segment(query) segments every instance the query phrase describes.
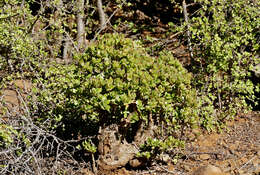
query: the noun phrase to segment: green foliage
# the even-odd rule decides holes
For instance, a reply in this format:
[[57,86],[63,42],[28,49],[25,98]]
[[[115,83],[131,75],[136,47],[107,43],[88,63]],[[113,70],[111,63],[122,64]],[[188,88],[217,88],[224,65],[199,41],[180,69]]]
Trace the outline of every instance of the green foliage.
[[[245,99],[254,100],[254,87],[251,81],[247,80],[250,75],[249,69],[250,70],[254,64],[259,63],[259,59],[257,60],[256,55],[259,48],[259,27],[260,23],[259,18],[259,2],[255,1],[254,2],[241,0],[229,1],[218,0],[210,1],[202,1],[198,0],[202,7],[198,16],[191,19],[191,25],[190,29],[192,36],[192,43],[195,53],[195,61],[198,65],[193,67],[193,72],[195,76],[194,84],[199,91],[202,98],[202,105],[209,109],[202,109],[202,115],[204,115],[203,121],[207,126],[207,121],[221,120],[230,116],[234,116],[237,112],[243,110],[246,106]],[[219,113],[218,119],[213,119],[215,113]]]
[[27,3],[22,3],[21,1],[13,0],[8,0],[4,2],[0,2],[0,70],[6,70],[13,73],[16,72],[22,72],[26,71],[31,70],[35,67],[36,62],[35,61],[40,59],[42,54],[39,48],[41,46],[36,44],[32,39],[29,34],[31,25],[33,18],[30,12],[29,7]]
[[129,120],[130,131],[136,122],[140,122],[149,123],[148,118],[150,113],[159,127],[163,124],[167,127],[166,136],[181,126],[190,126],[197,125],[198,121],[198,103],[195,90],[190,87],[191,75],[183,68],[181,64],[168,53],[161,53],[157,58],[149,56],[139,42],[124,37],[124,35],[116,34],[107,34],[98,38],[98,42],[89,46],[83,54],[80,54],[75,58],[79,64],[66,66],[52,66],[45,73],[45,89],[40,91],[39,99],[46,106],[45,109],[49,112],[45,112],[47,118],[50,117],[55,119],[57,126],[62,126],[63,128],[72,123],[78,122],[77,127],[85,131],[90,129],[83,127],[84,123],[89,123],[88,126],[102,126]]
[[[0,148],[7,148],[11,146],[16,145],[16,149],[17,147],[17,142],[22,143],[23,143],[22,145],[27,147],[30,146],[31,142],[29,139],[29,138],[25,133],[20,131],[19,129],[15,129],[15,127],[10,124],[4,124],[0,123]],[[22,151],[21,149],[17,149],[16,151],[22,153]],[[1,115],[0,117],[2,117]]]
[[16,130],[15,130],[10,126],[4,124],[0,124],[0,147],[9,147],[7,146],[13,143],[13,139],[14,135],[17,135],[18,134]]
[[[13,128],[12,126],[4,124],[0,124],[0,147],[5,148],[10,147],[8,146],[13,145],[17,142],[14,142],[18,140],[21,141],[24,145],[25,146],[30,146],[31,142],[30,141],[24,133],[20,132],[19,131],[19,130]],[[21,152],[23,150],[18,149],[16,150]]]
[[184,148],[185,145],[184,142],[174,138],[172,136],[168,136],[164,141],[156,139],[148,138],[145,144],[141,145],[140,148],[141,151],[137,154],[137,157],[143,157],[149,160],[153,159],[158,155],[168,150],[176,148]]
[[88,141],[84,141],[82,144],[82,145],[84,149],[85,150],[90,153],[93,154],[97,151],[97,147],[93,144],[91,140],[89,139]]

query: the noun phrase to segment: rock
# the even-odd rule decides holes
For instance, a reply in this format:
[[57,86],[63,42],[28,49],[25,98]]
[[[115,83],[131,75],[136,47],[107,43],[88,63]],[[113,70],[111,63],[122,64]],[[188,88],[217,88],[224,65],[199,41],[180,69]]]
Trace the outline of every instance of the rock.
[[221,169],[212,165],[206,165],[208,166],[203,166],[198,168],[195,172],[192,173],[192,175],[225,175],[227,174],[223,173]]
[[133,159],[135,155],[138,151],[133,145],[127,143],[123,143],[120,145],[111,151],[112,152],[102,156],[100,156],[100,158],[98,162],[99,168],[103,169],[104,170],[114,170],[120,167],[124,167],[129,161]]
[[16,91],[12,90],[8,90],[10,89],[6,90],[3,90],[3,99],[5,103],[6,101],[8,108],[9,106],[9,108],[18,106],[19,104],[18,96]]
[[117,170],[115,174],[116,175],[130,175],[130,172],[125,169],[126,168],[122,168],[118,170]]
[[260,156],[260,151],[259,152],[258,150],[257,155]]
[[89,170],[90,169],[84,168],[82,170],[81,168],[80,174],[83,175],[94,175],[94,173]]
[[200,159],[205,160],[207,160],[211,158],[209,154],[202,154],[198,157],[200,157]]
[[134,145],[127,143],[127,141],[123,140],[124,141],[121,140],[116,136],[118,132],[118,127],[115,123],[111,125],[106,127],[102,129],[100,129],[98,137],[99,141],[98,150],[100,154],[100,157],[98,161],[98,165],[100,169],[105,170],[114,170],[120,167],[124,167],[129,161],[133,159],[135,155],[138,151],[135,147]]
[[133,159],[129,161],[130,166],[134,168],[140,167],[143,163],[142,162],[142,161],[136,158],[137,159]]
[[14,83],[15,87],[17,87],[21,90],[25,91],[26,92],[30,92],[32,88],[32,82],[28,80],[15,80],[14,82],[13,80],[13,85]]
[[24,110],[23,112],[22,107],[24,106],[24,102],[27,102],[27,96],[30,91],[31,91],[32,87],[32,83],[28,80],[15,80],[11,82],[9,82],[9,86],[5,89],[0,89],[0,99],[2,99],[2,101],[0,101],[0,114],[3,114],[4,108],[6,106],[10,113],[14,115],[18,112],[23,114]]
[[165,153],[160,155],[160,160],[164,162],[164,163],[168,163],[171,159],[171,157],[167,154]]

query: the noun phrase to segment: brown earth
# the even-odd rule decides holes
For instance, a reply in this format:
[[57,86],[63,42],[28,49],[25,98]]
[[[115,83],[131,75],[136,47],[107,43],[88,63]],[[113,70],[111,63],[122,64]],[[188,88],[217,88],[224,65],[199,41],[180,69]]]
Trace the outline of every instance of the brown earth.
[[170,160],[167,164],[169,165],[157,164],[146,170],[137,170],[133,171],[123,168],[116,171],[115,172],[105,173],[100,172],[100,174],[121,175],[167,175],[173,174],[178,175],[191,174],[199,168],[210,164],[221,169],[223,173],[207,173],[200,173],[200,175],[258,175],[260,172],[260,112],[252,112],[248,114],[241,114],[233,121],[227,122],[227,128],[220,133],[209,133],[196,131],[188,134],[190,138],[187,142],[186,147],[183,151],[184,158],[180,159],[176,165]]
[[7,110],[10,113],[20,113],[24,110],[21,110],[29,92],[31,91],[32,85],[31,81],[27,80],[17,79],[19,80],[15,80],[8,83],[6,88],[1,90],[0,95],[0,114],[2,114],[2,116],[4,112],[2,112]]

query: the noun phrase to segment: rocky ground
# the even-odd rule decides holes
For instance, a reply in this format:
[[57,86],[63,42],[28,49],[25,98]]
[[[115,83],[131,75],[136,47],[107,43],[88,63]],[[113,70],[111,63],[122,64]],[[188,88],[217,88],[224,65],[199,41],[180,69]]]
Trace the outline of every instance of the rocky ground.
[[169,160],[167,164],[157,164],[145,170],[128,170],[124,168],[118,170],[114,172],[99,172],[99,174],[122,175],[158,175],[160,174],[165,175],[172,174],[179,175],[192,174],[197,169],[202,166],[210,164],[220,168],[225,174],[234,175],[258,175],[260,172],[260,112],[252,112],[248,114],[241,114],[233,121],[227,123],[227,128],[220,133],[204,133],[200,131],[196,131],[192,133],[187,133],[189,136],[185,150],[181,153],[185,156],[175,164],[172,160]]

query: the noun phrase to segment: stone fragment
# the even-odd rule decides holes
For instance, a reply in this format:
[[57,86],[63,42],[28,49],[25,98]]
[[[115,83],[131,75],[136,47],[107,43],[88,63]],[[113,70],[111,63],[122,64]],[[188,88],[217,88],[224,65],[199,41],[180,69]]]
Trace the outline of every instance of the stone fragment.
[[212,165],[206,165],[208,166],[203,166],[198,168],[197,170],[192,173],[192,175],[228,175],[224,173],[223,173],[221,169]]
[[136,158],[131,160],[130,159],[129,163],[131,167],[136,168],[142,166],[143,162],[139,159]]
[[207,160],[211,158],[209,154],[202,154],[198,157],[200,157],[200,159],[205,160]]

